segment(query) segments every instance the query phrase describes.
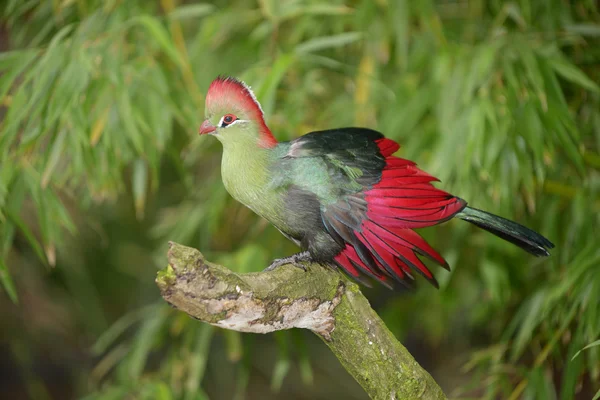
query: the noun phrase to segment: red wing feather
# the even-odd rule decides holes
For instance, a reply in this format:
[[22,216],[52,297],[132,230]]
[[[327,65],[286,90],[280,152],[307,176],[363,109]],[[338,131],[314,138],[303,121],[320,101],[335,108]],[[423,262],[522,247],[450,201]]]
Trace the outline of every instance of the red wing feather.
[[429,197],[411,198],[404,198],[398,197],[394,198],[390,197],[372,196],[368,196],[368,192],[366,198],[368,204],[379,204],[388,206],[391,208],[404,208],[421,209],[446,206],[452,204],[456,201],[456,198],[439,197],[433,198]]
[[371,270],[360,258],[353,246],[349,244],[334,258],[335,263],[356,279],[369,286],[367,282],[362,281],[360,272],[380,282],[391,289],[391,286],[387,283],[388,277],[381,273]]
[[377,139],[375,142],[379,148],[380,152],[382,156],[386,157],[390,156],[400,148],[400,145],[394,141],[390,139],[386,138],[380,138],[382,139]]
[[[465,201],[435,187],[429,183],[438,179],[417,168],[415,162],[391,156],[400,146],[390,139],[380,139],[375,142],[386,162],[379,182],[363,192],[366,205],[357,203],[353,207],[363,207],[363,219],[357,224],[352,224],[339,215],[338,220],[348,227],[353,227],[353,233],[358,241],[354,245],[361,245],[362,258],[350,243],[335,258],[335,262],[352,276],[358,278],[360,273],[364,273],[388,285],[386,281],[389,277],[407,286],[411,285],[413,278],[409,271],[417,271],[437,287],[437,282],[431,272],[417,255],[424,256],[447,268],[447,264],[443,257],[435,250],[417,233],[413,229],[435,225],[451,218],[466,206]],[[375,262],[370,267],[363,262],[365,249],[362,245],[366,247]]]

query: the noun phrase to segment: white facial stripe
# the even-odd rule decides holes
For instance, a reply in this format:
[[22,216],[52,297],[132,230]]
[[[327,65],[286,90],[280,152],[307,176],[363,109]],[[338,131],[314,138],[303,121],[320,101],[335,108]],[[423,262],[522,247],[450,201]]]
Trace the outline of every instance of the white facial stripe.
[[238,119],[236,120],[227,126],[228,127],[232,126],[238,123],[243,123],[248,122],[248,120],[244,120]]
[[238,123],[244,123],[249,121],[247,120],[237,119],[231,123],[225,126],[222,126],[223,122],[224,116],[222,116],[217,126],[221,128],[227,128],[232,126]]

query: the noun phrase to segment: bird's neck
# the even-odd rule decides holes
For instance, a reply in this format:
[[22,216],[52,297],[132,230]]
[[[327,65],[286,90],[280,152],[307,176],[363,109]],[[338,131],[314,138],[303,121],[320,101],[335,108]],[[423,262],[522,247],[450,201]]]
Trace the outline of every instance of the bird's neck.
[[261,203],[270,202],[270,193],[268,186],[271,178],[269,167],[272,163],[274,149],[262,147],[257,144],[256,139],[248,136],[246,139],[241,137],[234,141],[223,141],[222,176],[225,187],[230,194],[237,200],[260,214],[264,214],[258,209],[262,207]]

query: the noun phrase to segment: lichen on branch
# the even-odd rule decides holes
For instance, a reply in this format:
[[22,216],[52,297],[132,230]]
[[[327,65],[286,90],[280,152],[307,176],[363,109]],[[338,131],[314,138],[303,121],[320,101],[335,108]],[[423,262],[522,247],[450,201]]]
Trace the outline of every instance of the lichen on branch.
[[337,271],[317,264],[308,265],[305,271],[287,264],[269,272],[237,274],[222,266],[209,263],[198,250],[170,242],[167,268],[159,272],[156,281],[165,300],[174,307],[197,319],[219,327],[243,332],[264,333],[293,328],[309,329],[321,337],[347,370],[363,387],[372,399],[447,399],[433,379],[395,338],[372,308],[357,286]]

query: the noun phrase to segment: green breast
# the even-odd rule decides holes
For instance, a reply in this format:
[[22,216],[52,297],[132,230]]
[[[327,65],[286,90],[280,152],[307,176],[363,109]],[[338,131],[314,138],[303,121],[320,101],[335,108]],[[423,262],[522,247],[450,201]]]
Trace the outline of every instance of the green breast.
[[272,186],[273,177],[269,168],[272,163],[273,153],[270,149],[262,149],[255,146],[229,144],[224,144],[224,149],[222,161],[222,177],[225,188],[236,200],[242,203],[259,215],[268,220],[280,229],[285,228],[284,219],[284,213],[283,194],[281,190],[277,190]]

